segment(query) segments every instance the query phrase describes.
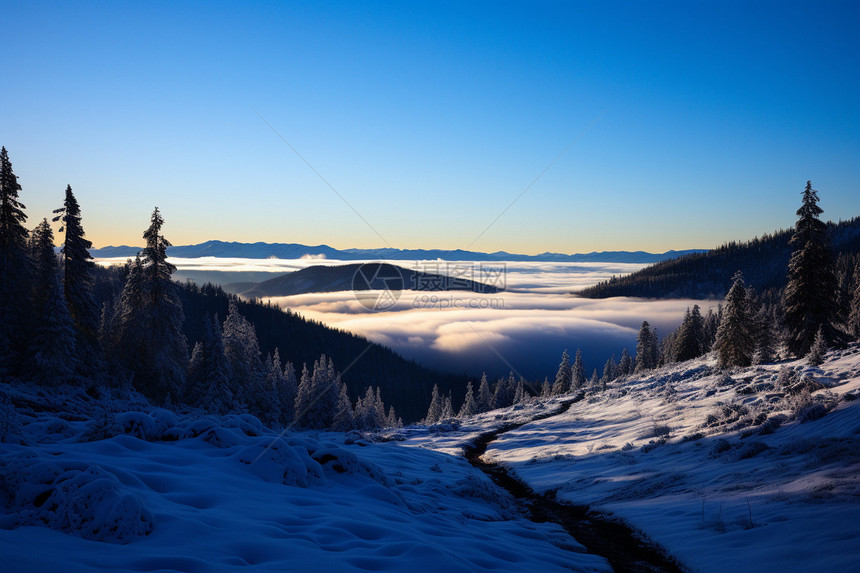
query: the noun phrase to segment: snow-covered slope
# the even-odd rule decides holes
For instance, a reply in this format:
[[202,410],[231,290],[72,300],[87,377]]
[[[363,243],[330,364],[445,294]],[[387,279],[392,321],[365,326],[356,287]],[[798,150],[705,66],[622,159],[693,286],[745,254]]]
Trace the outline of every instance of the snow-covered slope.
[[283,571],[607,571],[605,560],[588,554],[558,526],[525,521],[511,498],[460,458],[423,448],[402,447],[397,441],[370,442],[356,435],[296,432],[276,433],[249,415],[213,417],[150,408],[141,399],[95,400],[72,388],[45,391],[29,386],[3,384],[0,455],[0,552],[3,571],[215,571],[226,570]]
[[[618,382],[605,393],[591,393],[563,414],[534,422],[505,433],[491,444],[484,458],[506,464],[515,474],[539,492],[548,492],[560,499],[612,512],[649,536],[694,571],[860,571],[860,399],[860,347],[831,353],[821,367],[810,367],[801,361],[720,372],[709,358],[688,362]],[[484,415],[453,432],[414,434],[409,442],[453,453],[475,435],[499,425],[496,415],[527,417],[535,405]]]

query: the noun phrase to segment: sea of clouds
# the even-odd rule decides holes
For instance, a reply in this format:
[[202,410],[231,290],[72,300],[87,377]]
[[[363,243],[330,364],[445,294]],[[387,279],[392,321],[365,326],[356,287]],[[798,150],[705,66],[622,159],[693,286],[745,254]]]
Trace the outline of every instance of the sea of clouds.
[[[705,311],[717,301],[668,300],[658,301],[627,298],[583,299],[570,293],[608,278],[634,272],[645,265],[618,263],[558,263],[544,262],[474,263],[431,261],[389,261],[419,271],[490,278],[506,290],[491,295],[460,291],[432,292],[405,291],[386,293],[377,291],[304,294],[270,299],[274,304],[325,324],[361,334],[431,368],[476,376],[485,371],[496,378],[511,371],[535,381],[553,377],[563,350],[582,350],[588,374],[595,368],[601,370],[606,359],[613,353],[618,360],[624,347],[634,354],[637,333],[644,319],[650,322],[662,336],[679,326],[686,308],[698,303]],[[208,277],[224,284],[253,278],[259,280],[318,264],[335,265],[346,263],[337,260],[227,259],[209,257],[193,259],[171,259],[180,278]],[[101,264],[125,261],[100,260]]]

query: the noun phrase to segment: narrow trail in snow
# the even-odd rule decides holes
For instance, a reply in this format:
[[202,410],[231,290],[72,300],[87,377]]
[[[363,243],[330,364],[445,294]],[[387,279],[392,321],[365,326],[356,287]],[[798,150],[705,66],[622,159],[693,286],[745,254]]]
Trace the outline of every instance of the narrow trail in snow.
[[576,402],[582,399],[581,395],[562,403],[558,409],[535,417],[526,422],[507,425],[478,437],[473,444],[464,448],[464,455],[471,464],[485,473],[499,486],[505,489],[525,505],[530,519],[536,522],[554,522],[560,525],[590,553],[605,557],[616,572],[681,572],[685,569],[664,551],[626,524],[610,515],[593,511],[588,506],[565,503],[544,494],[538,494],[522,481],[509,473],[504,465],[484,461],[482,457],[489,444],[505,433],[519,428],[528,423],[564,413]]

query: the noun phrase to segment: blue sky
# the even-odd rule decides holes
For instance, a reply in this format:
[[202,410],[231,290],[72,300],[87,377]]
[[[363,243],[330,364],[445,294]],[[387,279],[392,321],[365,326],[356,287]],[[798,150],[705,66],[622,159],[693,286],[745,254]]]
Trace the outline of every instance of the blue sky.
[[[336,247],[465,248],[522,252],[705,248],[791,225],[807,178],[820,190],[826,219],[860,216],[860,35],[855,33],[860,11],[856,2],[791,3],[747,2],[310,2],[234,3],[202,2],[80,3],[9,2],[4,5],[5,84],[0,94],[0,144],[6,146],[21,181],[31,227],[58,205],[69,182],[82,205],[85,229],[95,245],[138,244],[154,204],[166,216],[165,234],[177,245],[212,240],[327,243]],[[336,192],[293,152],[280,136],[296,149]]]

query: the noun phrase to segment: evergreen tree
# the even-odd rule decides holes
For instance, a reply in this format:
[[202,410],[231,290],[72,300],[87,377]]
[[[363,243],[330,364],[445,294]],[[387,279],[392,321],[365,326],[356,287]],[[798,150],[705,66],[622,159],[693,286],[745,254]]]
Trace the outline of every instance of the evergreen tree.
[[263,417],[268,407],[269,397],[265,387],[266,371],[260,357],[260,350],[255,328],[245,317],[240,314],[235,299],[231,299],[228,308],[228,314],[223,326],[223,341],[231,392],[235,399],[245,404],[255,415]]
[[621,358],[618,365],[618,370],[617,372],[619,377],[627,376],[631,374],[633,370],[632,358],[629,353],[626,347],[622,351]]
[[491,409],[492,401],[492,395],[485,371],[482,375],[478,391],[478,395],[476,401],[476,413],[480,413],[488,411]]
[[708,352],[711,350],[716,338],[716,333],[722,318],[722,306],[720,303],[715,312],[713,308],[709,309],[704,321],[704,329],[703,352]]
[[692,311],[688,308],[683,322],[677,334],[674,347],[674,354],[675,360],[679,362],[693,359],[701,356],[704,352],[704,320],[700,312],[700,306],[694,305]]
[[824,331],[823,324],[819,329],[807,356],[808,363],[813,366],[818,366],[824,362],[824,356],[827,349],[823,329]]
[[123,309],[120,315],[119,342],[122,363],[133,372],[135,388],[154,400],[162,402],[170,397],[177,398],[184,387],[187,358],[187,349],[185,337],[182,331],[184,317],[182,306],[171,279],[175,267],[167,261],[166,249],[170,244],[160,233],[164,221],[156,207],[152,214],[150,226],[143,234],[146,243],[129,274],[122,296]]
[[295,404],[298,391],[298,385],[295,370],[291,362],[287,362],[284,369],[281,386],[277,389],[278,400],[281,407],[281,423],[286,426],[292,422],[295,418]]
[[212,320],[207,315],[204,320],[204,331],[203,338],[195,344],[189,363],[184,398],[187,403],[200,406],[213,413],[227,413],[233,403],[233,397],[228,376],[221,329],[217,314]]
[[656,332],[651,327],[647,321],[643,321],[638,335],[637,342],[636,370],[637,372],[656,368],[658,357],[658,349]]
[[427,414],[424,421],[425,424],[433,424],[439,421],[442,414],[443,405],[441,397],[439,393],[438,385],[434,384],[431,396],[431,402],[429,406]]
[[339,393],[337,408],[332,424],[333,431],[347,432],[355,428],[355,415],[347,391],[346,385],[342,384]]
[[717,356],[719,367],[738,366],[747,366],[751,365],[755,344],[753,333],[753,320],[749,313],[747,292],[744,283],[742,275],[738,272],[734,278],[734,282],[724,302],[722,321],[718,329],[716,340],[714,346]]
[[819,199],[809,180],[804,191],[802,206],[797,210],[798,220],[795,226],[795,232],[789,243],[795,248],[788,266],[788,281],[783,295],[784,319],[787,333],[786,346],[796,356],[803,356],[808,353],[818,330],[822,329],[826,343],[842,343],[843,335],[833,326],[838,313],[838,285],[835,273],[825,224],[818,217],[823,211],[817,204]]
[[546,377],[541,387],[541,391],[540,396],[542,398],[549,398],[552,394],[551,385]]
[[470,380],[467,384],[466,396],[459,412],[458,417],[465,418],[475,415],[477,412],[477,405],[474,398],[472,382]]
[[772,311],[767,306],[762,305],[754,319],[755,344],[756,348],[752,363],[759,364],[764,364],[772,362],[776,359],[776,338],[773,327],[775,323],[775,318]]
[[294,416],[293,423],[300,426],[304,425],[306,415],[310,408],[312,399],[311,392],[311,376],[306,364],[304,364],[298,386],[294,409]]
[[581,349],[577,347],[574,363],[572,367],[571,382],[571,391],[574,392],[582,388],[585,384],[586,378]]
[[569,391],[571,387],[572,377],[572,371],[567,350],[563,351],[561,362],[558,368],[555,381],[552,388],[553,395],[560,395]]
[[594,369],[590,381],[589,385],[591,389],[596,389],[599,385],[599,378],[598,374],[597,369]]
[[440,421],[445,421],[453,419],[455,415],[453,407],[451,395],[449,394],[444,396],[442,402],[442,410],[440,416]]
[[524,377],[520,376],[516,389],[514,399],[514,404],[519,404],[527,401],[529,396],[528,392],[526,391],[526,387],[527,383]]
[[14,172],[5,147],[0,149],[0,375],[17,371],[29,337],[28,328],[30,292],[30,273],[31,269],[28,254],[28,232],[25,226],[27,217],[24,211],[25,206],[18,201],[18,192],[22,189]]
[[601,390],[604,391],[606,390],[608,383],[615,379],[616,374],[615,373],[617,366],[614,359],[614,354],[606,362],[603,371],[603,375],[600,380],[601,384]]
[[33,233],[33,258],[35,262],[35,280],[33,296],[35,315],[35,329],[32,346],[30,350],[30,360],[34,377],[44,384],[51,385],[67,382],[77,366],[77,355],[75,349],[75,332],[60,285],[58,262],[54,250],[53,232],[45,218]]
[[859,260],[854,269],[854,289],[850,305],[850,311],[848,321],[849,332],[855,339],[860,339],[860,262]]
[[[319,361],[314,363],[314,368],[310,378],[310,385],[309,402],[305,414],[299,421],[303,426],[316,429],[323,429],[331,426],[336,412],[341,382],[340,375],[335,371],[333,362],[323,354]],[[369,407],[376,407],[372,399]]]
[[403,424],[402,420],[397,416],[394,406],[390,406],[390,407],[388,412],[386,426],[390,428],[402,428]]
[[99,312],[93,297],[93,280],[95,265],[89,252],[92,244],[85,236],[81,221],[81,210],[69,184],[66,189],[63,207],[54,211],[56,215],[53,220],[62,222],[60,232],[65,232],[64,244],[61,250],[64,263],[64,293],[68,309],[78,333],[78,340],[82,350],[81,354],[88,363],[90,372],[97,366],[92,359],[97,358],[99,317]]

